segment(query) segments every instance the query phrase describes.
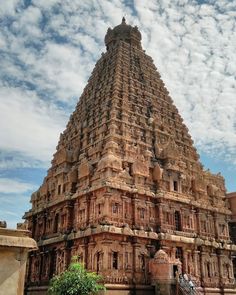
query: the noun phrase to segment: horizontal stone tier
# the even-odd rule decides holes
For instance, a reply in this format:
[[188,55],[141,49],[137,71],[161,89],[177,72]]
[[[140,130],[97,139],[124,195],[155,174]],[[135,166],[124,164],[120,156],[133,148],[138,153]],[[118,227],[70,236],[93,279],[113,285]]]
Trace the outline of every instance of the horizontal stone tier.
[[187,196],[182,193],[172,192],[159,191],[155,193],[149,190],[146,190],[141,187],[139,188],[117,183],[114,183],[108,180],[103,180],[99,185],[93,186],[85,190],[83,190],[74,194],[68,194],[64,196],[59,199],[48,202],[43,204],[40,208],[32,210],[26,212],[23,218],[27,218],[34,215],[39,213],[56,205],[61,204],[70,200],[74,200],[83,196],[101,189],[107,188],[120,190],[130,194],[144,195],[151,198],[160,200],[168,200],[180,203],[187,204],[193,207],[227,215],[232,215],[232,213],[229,209],[221,208],[217,208],[213,206],[210,206],[201,201],[199,202],[192,197],[194,196]]
[[236,245],[228,243],[225,241],[219,242],[214,239],[210,240],[197,237],[189,237],[183,236],[183,232],[181,235],[177,235],[165,233],[157,233],[149,231],[139,230],[133,230],[128,227],[121,228],[113,226],[107,225],[101,225],[95,228],[88,227],[87,229],[66,235],[67,234],[59,234],[55,236],[48,239],[38,241],[38,246],[43,246],[68,240],[74,240],[90,236],[95,235],[106,233],[110,233],[111,234],[141,238],[149,239],[152,240],[169,241],[177,243],[190,244],[198,246],[205,246],[212,247],[216,249],[219,249],[231,251],[236,251]]

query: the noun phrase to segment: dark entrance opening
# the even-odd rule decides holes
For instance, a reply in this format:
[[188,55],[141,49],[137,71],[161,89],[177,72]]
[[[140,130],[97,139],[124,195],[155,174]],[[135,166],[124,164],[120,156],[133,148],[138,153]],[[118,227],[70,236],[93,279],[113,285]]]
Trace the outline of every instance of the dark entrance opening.
[[113,258],[112,265],[113,269],[118,269],[118,252],[113,252]]
[[58,231],[59,220],[59,216],[58,212],[55,216],[53,228],[53,233],[57,233]]
[[173,181],[173,185],[174,191],[178,192],[178,182],[177,181]]
[[175,228],[177,231],[181,231],[182,229],[181,223],[181,219],[180,212],[179,211],[175,211]]
[[56,269],[56,253],[55,249],[53,249],[50,254],[50,260],[49,275],[49,279],[52,278],[54,273],[55,273]]
[[178,271],[178,266],[177,265],[173,265],[173,276],[175,279]]

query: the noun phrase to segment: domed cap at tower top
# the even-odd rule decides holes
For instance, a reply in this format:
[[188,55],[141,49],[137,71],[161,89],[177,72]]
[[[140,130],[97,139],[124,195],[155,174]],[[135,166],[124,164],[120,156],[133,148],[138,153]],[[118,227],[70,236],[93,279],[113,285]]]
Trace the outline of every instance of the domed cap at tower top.
[[127,25],[124,17],[122,19],[122,23],[119,25],[113,28],[114,29],[109,28],[105,37],[105,44],[107,48],[108,49],[109,49],[111,45],[116,43],[121,40],[128,43],[140,48],[141,48],[141,34],[137,27],[138,26],[132,27],[131,25]]

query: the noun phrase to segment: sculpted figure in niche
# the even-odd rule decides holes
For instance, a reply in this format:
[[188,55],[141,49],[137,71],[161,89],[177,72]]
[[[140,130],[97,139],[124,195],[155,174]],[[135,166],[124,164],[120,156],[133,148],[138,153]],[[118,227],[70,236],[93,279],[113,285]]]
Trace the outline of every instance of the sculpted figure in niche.
[[157,161],[154,165],[153,174],[153,179],[156,183],[157,182],[159,188],[163,187],[162,186],[163,173],[163,169],[160,166],[158,162]]
[[168,158],[166,161],[165,168],[171,170],[177,170],[178,172],[178,167],[175,160],[171,158]]
[[208,196],[213,197],[220,197],[221,193],[220,189],[215,185],[213,184],[209,184],[207,187],[207,192]]
[[178,147],[175,142],[176,141],[172,140],[169,139],[167,143],[163,149],[163,157],[166,158],[171,158],[175,159],[179,158],[180,154]]
[[159,145],[158,141],[156,139],[154,146],[154,150],[155,156],[157,159],[160,158],[162,151],[162,150]]
[[125,178],[129,178],[129,179],[131,178],[130,171],[129,163],[125,162],[123,162],[123,169],[120,174],[120,177]]
[[186,194],[188,194],[192,192],[191,188],[192,184],[191,179],[188,175],[184,174],[181,174],[180,177],[182,185],[182,192]]
[[139,155],[141,154],[139,152],[138,155],[136,158],[135,162],[133,164],[132,171],[134,175],[138,175],[146,177],[150,176],[149,175],[149,166],[143,155]]

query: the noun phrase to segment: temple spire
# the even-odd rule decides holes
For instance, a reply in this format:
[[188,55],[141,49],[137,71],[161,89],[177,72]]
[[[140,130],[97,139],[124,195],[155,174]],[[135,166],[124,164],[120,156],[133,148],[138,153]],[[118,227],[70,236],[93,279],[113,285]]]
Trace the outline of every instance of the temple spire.
[[126,20],[124,16],[123,16],[122,20],[122,24],[125,25],[126,24]]

